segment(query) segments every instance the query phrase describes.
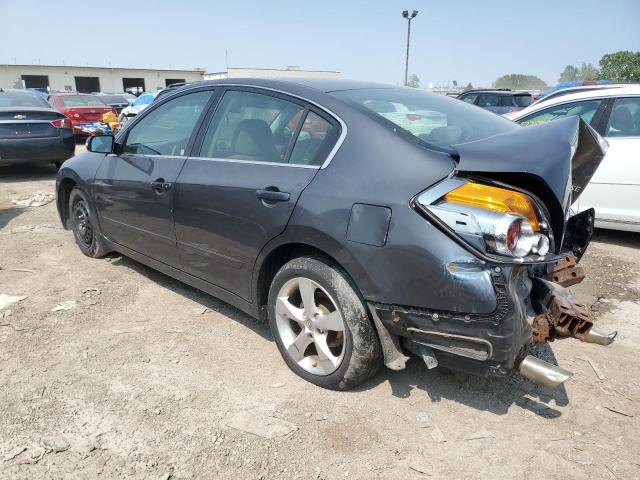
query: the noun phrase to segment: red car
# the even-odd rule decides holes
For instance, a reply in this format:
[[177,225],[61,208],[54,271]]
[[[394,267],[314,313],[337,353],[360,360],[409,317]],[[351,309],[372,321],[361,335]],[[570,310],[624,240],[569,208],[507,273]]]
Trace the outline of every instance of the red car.
[[47,100],[55,109],[70,119],[72,124],[73,130],[75,135],[87,135],[87,133],[82,131],[81,125],[93,123],[102,121],[103,114],[107,112],[112,112],[117,115],[116,109],[107,105],[95,95],[71,92],[67,93],[54,93],[50,94]]

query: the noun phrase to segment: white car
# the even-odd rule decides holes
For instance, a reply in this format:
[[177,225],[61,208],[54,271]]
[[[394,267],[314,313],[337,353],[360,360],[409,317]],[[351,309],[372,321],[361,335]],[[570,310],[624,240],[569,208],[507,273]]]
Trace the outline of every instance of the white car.
[[504,116],[524,126],[534,125],[573,115],[578,115],[606,139],[609,145],[606,155],[589,184],[574,206],[574,210],[581,211],[593,207],[596,213],[596,227],[640,232],[640,85],[636,84],[618,88],[593,90],[564,95],[534,104],[518,112],[509,113]]
[[144,92],[128,106],[123,109],[120,114],[118,118],[119,122],[123,124],[124,123],[131,118],[136,116],[139,113],[145,108],[153,102],[158,92]]

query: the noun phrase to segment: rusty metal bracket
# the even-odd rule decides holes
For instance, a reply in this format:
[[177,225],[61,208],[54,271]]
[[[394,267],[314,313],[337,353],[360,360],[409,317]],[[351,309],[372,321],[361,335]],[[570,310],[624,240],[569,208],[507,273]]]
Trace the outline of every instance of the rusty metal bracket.
[[568,287],[574,285],[583,281],[586,275],[584,270],[581,266],[577,265],[577,257],[573,254],[568,254],[561,259],[549,265],[547,272],[546,279],[564,287]]

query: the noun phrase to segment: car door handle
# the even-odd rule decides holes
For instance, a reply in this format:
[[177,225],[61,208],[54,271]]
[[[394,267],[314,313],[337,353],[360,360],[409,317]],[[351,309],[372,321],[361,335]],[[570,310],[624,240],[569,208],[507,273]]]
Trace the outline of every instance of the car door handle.
[[149,182],[152,189],[153,190],[157,193],[163,193],[167,191],[172,187],[172,183],[164,181],[164,179],[158,179],[154,181]]
[[278,190],[266,189],[258,189],[256,193],[257,198],[263,200],[267,202],[284,202],[289,201],[291,195],[287,192],[282,192]]

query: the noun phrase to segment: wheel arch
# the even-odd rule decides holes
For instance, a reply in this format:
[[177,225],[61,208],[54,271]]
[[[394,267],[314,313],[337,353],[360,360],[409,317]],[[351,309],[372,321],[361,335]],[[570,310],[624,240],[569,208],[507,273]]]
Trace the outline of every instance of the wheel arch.
[[[268,303],[268,293],[271,282],[278,270],[289,260],[303,256],[309,256],[322,259],[332,266],[341,270],[345,275],[363,301],[365,302],[362,286],[356,279],[362,279],[363,271],[360,266],[346,249],[334,240],[321,233],[311,236],[309,231],[304,235],[278,237],[264,247],[259,256],[254,267],[252,284],[253,298],[261,318],[265,318],[264,306]],[[311,241],[314,237],[321,241]]]
[[60,219],[62,224],[65,229],[70,230],[69,221],[69,206],[70,194],[74,187],[79,184],[73,179],[69,177],[64,177],[59,183],[57,190],[57,207]]

